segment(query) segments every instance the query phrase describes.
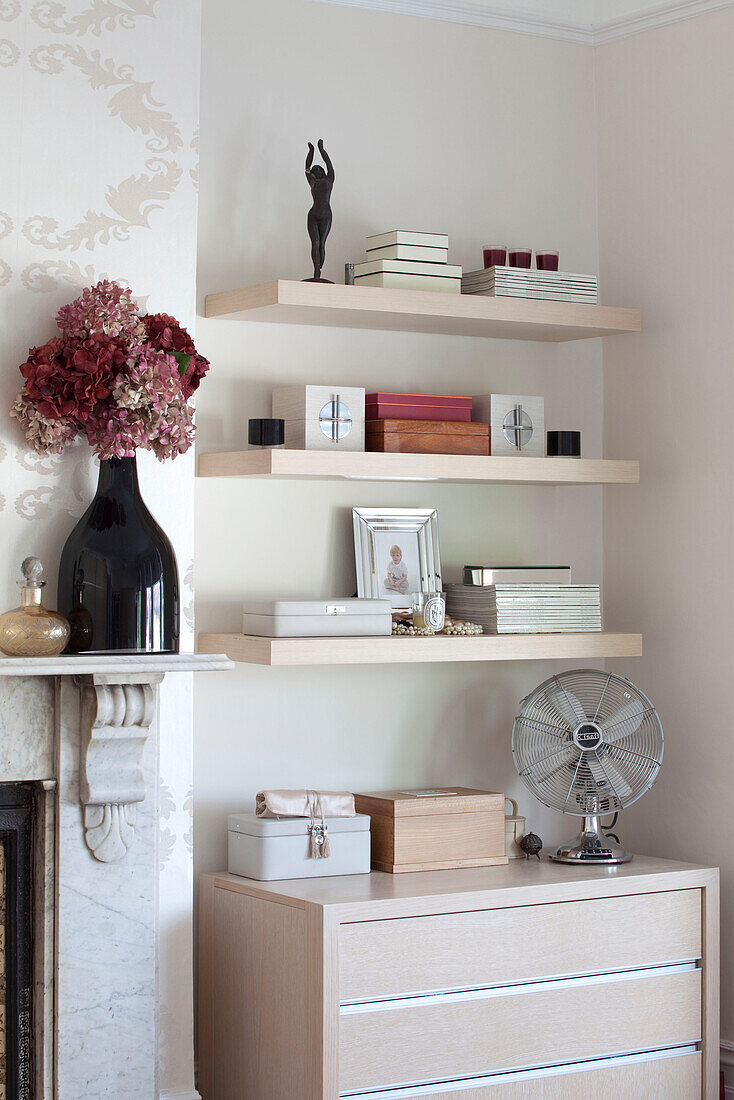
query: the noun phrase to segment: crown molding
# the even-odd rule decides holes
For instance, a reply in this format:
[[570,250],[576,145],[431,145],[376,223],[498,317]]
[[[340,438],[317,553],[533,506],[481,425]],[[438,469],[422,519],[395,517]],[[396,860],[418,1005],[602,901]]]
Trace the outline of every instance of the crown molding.
[[519,11],[513,14],[489,6],[483,7],[451,0],[315,0],[321,3],[328,3],[390,13],[450,22],[590,45],[599,45],[729,7],[734,6],[734,0],[681,0],[663,5],[641,14],[625,16],[613,20],[578,23],[550,20],[531,13]]
[[574,24],[547,20],[531,14],[518,13],[511,15],[497,9],[488,8],[446,0],[316,0],[322,3],[327,3],[476,26],[592,45],[595,41],[591,25]]
[[593,44],[602,44],[649,30],[687,20],[704,14],[733,6],[734,0],[684,0],[684,2],[670,3],[639,15],[634,15],[600,23],[595,29],[593,36]]

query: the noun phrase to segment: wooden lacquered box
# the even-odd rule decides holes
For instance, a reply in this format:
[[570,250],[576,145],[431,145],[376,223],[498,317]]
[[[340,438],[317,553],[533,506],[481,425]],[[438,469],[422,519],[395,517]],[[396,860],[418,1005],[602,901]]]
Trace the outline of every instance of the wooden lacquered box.
[[434,454],[489,455],[489,425],[485,423],[443,420],[389,419],[366,421],[366,450],[376,452]]
[[356,810],[371,817],[372,867],[377,870],[393,873],[508,864],[505,847],[504,794],[459,787],[425,790],[392,791],[355,795]]
[[380,391],[366,394],[365,401],[366,421],[390,419],[452,421],[461,422],[472,422],[473,397],[414,394],[388,393]]

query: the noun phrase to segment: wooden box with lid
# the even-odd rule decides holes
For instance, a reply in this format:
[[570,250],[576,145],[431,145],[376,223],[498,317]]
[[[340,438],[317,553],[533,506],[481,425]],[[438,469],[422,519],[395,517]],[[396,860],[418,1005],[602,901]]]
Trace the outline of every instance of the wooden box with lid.
[[504,794],[455,786],[425,790],[398,790],[375,793],[355,794],[356,811],[370,815],[372,840],[372,868],[391,873],[502,865],[508,862],[505,852]]
[[489,425],[475,422],[468,423],[450,420],[380,419],[366,422],[366,450],[371,452],[441,454],[489,455]]

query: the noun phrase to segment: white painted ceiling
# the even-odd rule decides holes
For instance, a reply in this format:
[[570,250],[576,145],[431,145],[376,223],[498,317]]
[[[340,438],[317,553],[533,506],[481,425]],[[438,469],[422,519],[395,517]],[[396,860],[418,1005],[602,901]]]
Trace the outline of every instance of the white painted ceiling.
[[320,0],[325,2],[509,30],[549,37],[594,43],[607,41],[732,5],[734,0],[595,0],[489,0]]

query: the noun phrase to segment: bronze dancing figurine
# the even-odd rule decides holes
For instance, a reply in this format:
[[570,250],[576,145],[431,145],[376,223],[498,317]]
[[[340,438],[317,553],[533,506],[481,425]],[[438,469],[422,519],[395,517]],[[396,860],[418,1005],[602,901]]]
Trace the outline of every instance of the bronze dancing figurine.
[[312,143],[308,143],[309,150],[305,164],[305,175],[311,189],[313,204],[307,216],[307,227],[311,242],[311,255],[314,268],[314,277],[303,281],[330,283],[333,281],[320,277],[325,261],[325,245],[332,223],[332,213],[330,205],[330,198],[335,177],[332,163],[323,146],[323,139],[318,139],[318,149],[326,167],[326,172],[321,165],[313,165],[314,147]]

